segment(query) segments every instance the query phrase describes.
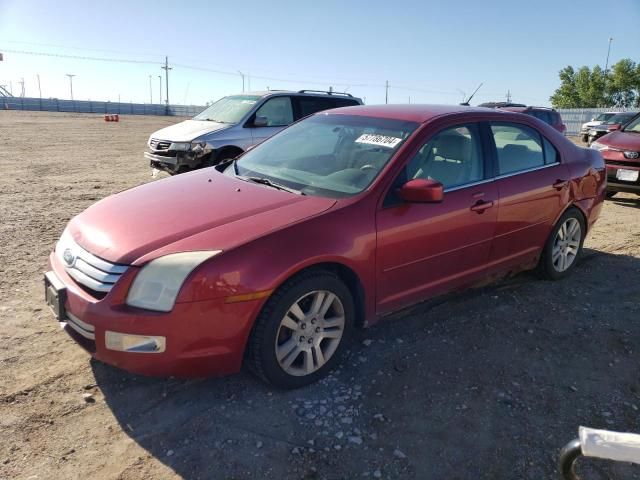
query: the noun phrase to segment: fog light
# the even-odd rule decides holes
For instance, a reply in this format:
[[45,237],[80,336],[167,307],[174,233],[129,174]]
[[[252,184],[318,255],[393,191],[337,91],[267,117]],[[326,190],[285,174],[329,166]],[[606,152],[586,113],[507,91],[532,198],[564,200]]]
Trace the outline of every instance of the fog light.
[[149,336],[126,334],[110,331],[106,331],[105,336],[105,340],[106,348],[112,350],[135,353],[160,353],[165,351],[166,347],[166,338],[162,336]]

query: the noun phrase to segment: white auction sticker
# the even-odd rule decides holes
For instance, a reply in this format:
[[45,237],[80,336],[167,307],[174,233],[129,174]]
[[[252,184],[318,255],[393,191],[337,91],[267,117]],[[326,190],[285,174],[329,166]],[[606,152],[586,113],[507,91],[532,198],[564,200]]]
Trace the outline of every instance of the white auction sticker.
[[355,143],[359,143],[375,145],[389,148],[393,148],[399,144],[402,139],[395,137],[382,135],[368,134],[363,134],[356,139]]

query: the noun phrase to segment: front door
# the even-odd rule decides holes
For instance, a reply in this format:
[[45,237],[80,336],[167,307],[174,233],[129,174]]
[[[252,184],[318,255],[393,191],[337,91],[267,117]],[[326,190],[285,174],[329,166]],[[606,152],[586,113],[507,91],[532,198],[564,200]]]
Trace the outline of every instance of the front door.
[[256,117],[263,117],[266,121],[266,126],[255,126],[251,129],[253,138],[254,145],[256,145],[280,131],[293,122],[293,111],[291,97],[287,96],[278,96],[269,99],[261,106],[257,110],[253,119],[254,122]]
[[386,313],[435,295],[471,283],[484,275],[490,252],[497,214],[498,192],[494,181],[489,178],[489,170],[485,164],[479,124],[466,124],[444,129],[429,139],[409,162],[395,184],[396,188],[412,178],[434,179],[441,182],[446,189],[442,203],[403,203],[392,190],[377,214],[377,296],[378,313]]

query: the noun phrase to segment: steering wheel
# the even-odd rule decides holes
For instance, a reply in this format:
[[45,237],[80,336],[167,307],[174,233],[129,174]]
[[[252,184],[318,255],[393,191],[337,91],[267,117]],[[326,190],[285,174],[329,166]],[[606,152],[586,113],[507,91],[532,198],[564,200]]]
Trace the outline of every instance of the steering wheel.
[[370,164],[367,164],[360,167],[360,170],[364,172],[364,171],[371,170],[376,170],[376,168],[374,165]]

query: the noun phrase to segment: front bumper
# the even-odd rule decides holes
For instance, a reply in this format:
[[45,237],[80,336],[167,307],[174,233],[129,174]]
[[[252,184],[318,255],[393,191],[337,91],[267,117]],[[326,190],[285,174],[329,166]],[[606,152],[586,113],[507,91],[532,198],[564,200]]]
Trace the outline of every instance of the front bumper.
[[[98,360],[134,373],[155,376],[203,377],[235,373],[240,371],[245,345],[254,321],[265,299],[236,303],[226,303],[224,297],[199,302],[177,303],[172,311],[167,313],[149,311],[127,306],[125,302],[128,289],[136,273],[136,267],[131,267],[105,297],[99,300],[94,298],[71,279],[55,256],[50,255],[51,272],[46,274],[53,277],[66,288],[63,301],[65,316],[61,321],[62,325],[74,340]],[[135,351],[123,351],[123,344],[136,339],[131,336],[140,336],[143,347]],[[162,348],[147,348],[150,342],[143,339],[155,339]],[[123,341],[122,333],[127,336]]]
[[162,154],[146,151],[144,152],[144,156],[150,163],[150,167],[171,173],[175,173],[187,169],[194,169],[200,167],[210,151],[206,150],[194,151],[162,151]]
[[[615,192],[634,193],[640,194],[640,165],[636,166],[630,165],[613,165],[606,163],[607,175],[607,191]],[[621,169],[639,171],[639,175],[638,180],[632,182],[619,180],[616,176],[616,172]]]

